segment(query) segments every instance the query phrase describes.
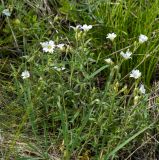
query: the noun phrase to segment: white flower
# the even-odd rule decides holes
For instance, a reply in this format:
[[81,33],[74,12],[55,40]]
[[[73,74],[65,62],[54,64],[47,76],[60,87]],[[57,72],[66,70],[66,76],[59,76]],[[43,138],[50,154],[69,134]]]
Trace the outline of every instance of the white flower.
[[65,67],[60,67],[54,66],[53,68],[58,71],[66,70],[65,69]]
[[54,41],[50,40],[52,41],[43,42],[39,43],[42,45],[44,53],[45,52],[53,53],[54,51],[55,45]]
[[113,64],[113,61],[109,58],[104,60],[106,61],[105,62],[109,64]]
[[125,54],[122,50],[120,53],[121,56],[125,59],[130,59],[132,54],[132,51],[131,53],[128,49]]
[[116,37],[117,35],[114,33],[108,33],[106,38],[111,40],[112,42]]
[[141,84],[139,89],[142,94],[145,94],[146,90],[143,84]]
[[62,50],[65,44],[59,44],[55,46],[59,47],[58,48]]
[[139,43],[143,43],[147,41],[148,39],[148,37],[146,35],[140,34],[139,39]]
[[61,67],[61,70],[65,70],[65,67]]
[[4,9],[2,12],[4,15],[9,17],[10,15],[11,17],[11,11],[10,13],[9,9]]
[[26,71],[23,71],[21,75],[23,79],[26,79],[30,77],[30,75],[29,71],[25,70]]
[[81,30],[82,29],[85,31],[90,31],[88,30],[92,29],[92,25],[83,24],[85,25],[81,26]]
[[136,79],[137,79],[141,76],[141,72],[138,70],[132,70],[131,75],[130,73],[130,77],[132,77]]

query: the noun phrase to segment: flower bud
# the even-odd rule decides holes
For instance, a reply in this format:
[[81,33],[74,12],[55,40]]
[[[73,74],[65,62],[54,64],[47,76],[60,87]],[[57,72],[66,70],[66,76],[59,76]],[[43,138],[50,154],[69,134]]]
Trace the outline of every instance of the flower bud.
[[115,93],[116,92],[118,92],[119,86],[119,82],[116,82],[114,86]]
[[82,32],[80,31],[81,32],[76,31],[75,36],[76,40],[79,40],[82,36]]
[[139,96],[135,96],[134,99],[134,105],[137,105],[139,101]]
[[21,23],[19,19],[18,18],[14,20],[14,24],[18,26],[19,24],[20,26],[20,22]]

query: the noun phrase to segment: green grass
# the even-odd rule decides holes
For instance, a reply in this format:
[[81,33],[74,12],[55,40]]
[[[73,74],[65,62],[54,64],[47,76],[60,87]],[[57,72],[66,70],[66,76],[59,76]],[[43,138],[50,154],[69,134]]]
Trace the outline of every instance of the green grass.
[[[71,160],[75,159],[84,160],[150,159],[157,159],[158,155],[158,98],[156,86],[153,85],[157,70],[159,52],[158,37],[158,21],[159,1],[155,0],[148,1],[144,0],[115,0],[83,0],[79,1],[71,0],[30,0],[24,1],[12,0],[2,1],[0,5],[1,20],[0,31],[0,110],[0,158],[7,160],[11,159],[22,160],[26,159],[29,160],[39,159],[46,160]],[[51,40],[56,44],[65,43],[63,50],[57,49],[51,54],[43,52],[40,43]],[[79,24],[84,24],[93,25],[93,28],[86,32],[79,30],[75,30],[70,26],[74,27]],[[129,75],[133,69],[139,69],[142,74],[140,78],[136,80]],[[121,57],[120,52],[129,49],[132,53],[131,59],[126,60]],[[148,40],[141,45],[138,41],[140,33],[148,36]],[[118,35],[113,42],[106,38],[107,34],[113,32]],[[26,79],[22,79],[21,75],[24,70],[30,71],[30,77]],[[142,82],[146,89],[146,94],[141,94],[139,87]],[[8,7],[12,15],[8,17],[1,12]],[[105,58],[111,58],[114,63],[110,64],[105,62]],[[64,70],[58,71],[53,67],[65,67]]]

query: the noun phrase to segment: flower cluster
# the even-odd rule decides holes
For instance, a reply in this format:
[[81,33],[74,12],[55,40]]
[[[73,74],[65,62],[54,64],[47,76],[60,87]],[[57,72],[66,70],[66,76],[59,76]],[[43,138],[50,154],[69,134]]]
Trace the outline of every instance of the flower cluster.
[[[62,43],[62,44],[55,45],[55,42],[51,40],[50,41],[42,42],[40,43],[42,47],[44,52],[53,53],[56,47],[60,49],[61,51],[63,49],[65,44]],[[85,25],[81,26],[83,25],[77,25],[76,27],[72,27],[71,25],[71,27],[75,30],[81,29],[86,32],[90,30],[91,28],[92,30],[92,25],[83,24]]]
[[[139,39],[139,43],[143,43],[147,41],[148,39],[148,37],[146,35],[140,34]],[[114,39],[118,36],[114,33],[108,33],[106,38],[112,40],[110,41],[114,41]]]
[[53,68],[58,71],[62,71],[65,70],[65,67],[60,67],[54,66]]
[[[62,43],[55,45],[55,42],[51,40],[50,41],[42,42],[40,42],[41,45],[43,49],[43,52],[52,53],[54,52],[55,48],[62,50],[64,49],[65,44]],[[92,25],[83,24],[85,25],[81,26],[83,25],[78,25],[75,27],[70,26],[76,31],[79,29],[83,30],[85,32],[90,31],[88,30],[92,29]],[[141,76],[141,72],[137,69],[133,69],[130,74],[130,77],[135,79],[139,79]],[[120,54],[123,58],[127,60],[132,58],[132,52],[128,49],[125,53],[122,51],[121,50]],[[117,36],[115,33],[108,33],[106,38],[112,41],[112,43]],[[141,34],[139,37],[139,43],[143,43],[147,41],[148,39],[149,38],[145,35]],[[30,75],[29,71],[25,70],[21,75],[23,79],[26,79],[30,77]],[[146,91],[143,84],[141,85],[140,86],[139,91],[143,94],[145,94]],[[108,64],[113,65],[114,63],[111,58],[108,58],[104,61]],[[66,70],[65,69],[65,67],[60,67],[54,66],[53,68],[58,71]],[[4,10],[3,13],[7,15],[8,11],[9,10]],[[115,65],[114,69],[116,67]],[[9,14],[8,15],[9,17]]]
[[[138,69],[133,69],[130,74],[130,77],[135,79],[139,79],[140,78],[142,74],[141,73]],[[121,50],[120,54],[125,60],[133,58],[130,56],[132,56],[132,52],[128,49],[125,53],[122,51]],[[148,39],[148,37],[146,35],[140,34],[138,40],[140,44],[141,44],[147,41]],[[115,33],[108,33],[106,38],[112,41],[112,43],[117,36]],[[140,84],[139,91],[143,94],[145,94],[146,91],[143,84],[141,86]],[[104,60],[106,61],[105,62],[109,64],[113,64],[113,61],[109,58]]]
[[[137,79],[141,77],[141,72],[140,71],[136,69],[137,70],[132,70],[130,74],[130,77],[134,77],[132,78]],[[145,94],[146,92],[146,90],[143,84],[141,84],[139,88],[140,93]]]
[[50,41],[42,42],[40,43],[42,47],[44,52],[53,53],[56,47],[60,49],[60,50],[64,50],[63,49],[65,45],[66,44],[60,43],[62,44],[55,45],[55,42],[51,40]]
[[84,24],[85,25],[81,26],[81,30],[82,29],[85,31],[90,31],[88,30],[92,29],[92,25],[88,25]]
[[78,25],[75,27],[71,26],[71,28],[72,28],[76,31],[79,29],[81,29],[86,32],[86,31],[90,31],[88,30],[92,29],[92,25],[83,24],[85,25],[81,26],[83,25]]

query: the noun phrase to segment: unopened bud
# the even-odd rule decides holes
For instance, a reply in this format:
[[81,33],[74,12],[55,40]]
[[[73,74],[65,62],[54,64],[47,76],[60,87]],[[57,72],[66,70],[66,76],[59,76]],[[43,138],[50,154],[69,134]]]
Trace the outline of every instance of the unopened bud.
[[109,58],[104,60],[106,61],[105,62],[112,65],[115,63]]
[[114,69],[118,70],[120,68],[118,67],[120,66],[116,65],[115,64]]
[[134,99],[134,105],[137,105],[139,101],[139,96],[135,96]]
[[115,93],[116,92],[118,92],[119,84],[119,82],[116,82],[114,86]]

